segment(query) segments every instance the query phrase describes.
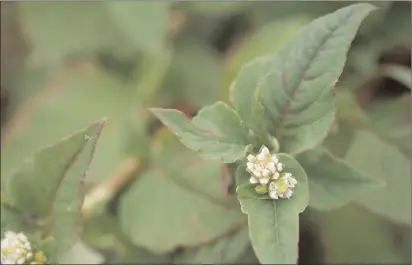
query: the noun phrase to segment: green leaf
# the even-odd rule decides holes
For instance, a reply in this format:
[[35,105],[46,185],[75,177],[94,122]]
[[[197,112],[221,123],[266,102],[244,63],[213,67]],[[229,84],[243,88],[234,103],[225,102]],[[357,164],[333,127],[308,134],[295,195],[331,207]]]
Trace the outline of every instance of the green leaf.
[[164,45],[167,27],[169,2],[160,1],[158,2],[108,2],[104,3],[108,9],[109,13],[122,32],[133,42],[134,46],[144,51],[153,52],[159,51]]
[[411,175],[410,160],[406,157],[396,148],[384,142],[371,133],[359,131],[350,146],[345,158],[348,164],[361,170],[381,181],[386,181],[387,185],[383,188],[373,191],[365,193],[360,197],[359,202],[373,212],[385,216],[390,219],[399,222],[410,224],[411,220]]
[[[298,256],[299,222],[299,214],[305,210],[309,200],[309,194],[306,173],[297,161],[292,157],[286,154],[279,154],[279,160],[285,164],[285,172],[291,172],[298,182],[294,189],[294,193],[291,199],[263,200],[250,199],[238,197],[243,212],[248,215],[249,231],[253,248],[261,264],[281,264],[296,263]],[[236,172],[237,179],[244,179],[248,178],[248,174],[242,165]]]
[[46,218],[45,237],[52,236],[56,243],[55,248],[56,253],[48,253],[50,261],[55,261],[67,250],[77,237],[78,221],[83,200],[81,193],[81,187],[87,170],[92,159],[96,144],[106,120],[102,119],[94,123],[85,129],[72,135],[57,143],[43,149],[34,155],[32,159],[26,160],[20,168],[13,174],[7,186],[7,193],[10,200],[10,204],[19,209],[40,215]]
[[346,60],[346,55],[352,41],[356,34],[361,22],[374,8],[371,4],[362,3],[349,6],[315,20],[304,28],[293,38],[276,54],[272,56],[272,69],[262,83],[262,103],[266,111],[267,124],[269,132],[275,135],[281,144],[281,150],[288,153],[298,153],[321,143],[326,136],[335,117],[335,110],[333,96],[333,88],[341,73]]
[[[233,80],[230,86],[230,99],[239,115],[244,123],[249,128],[257,135],[259,142],[253,144],[257,146],[265,145],[269,147],[274,147],[269,137],[264,121],[265,110],[261,103],[262,82],[267,73],[274,67],[273,64],[272,56],[261,57],[263,54],[276,51],[286,40],[290,38],[307,19],[302,19],[290,18],[286,20],[276,21],[268,25],[252,36],[244,41],[239,49],[235,50],[234,54],[230,57],[225,70],[226,72],[224,76],[227,80]],[[259,56],[259,58],[247,63],[250,60]],[[225,92],[228,84],[224,83]]]
[[143,247],[155,253],[162,253],[170,251],[178,247],[190,247],[210,242],[246,223],[245,216],[240,212],[238,203],[227,195],[227,189],[223,180],[222,164],[215,160],[203,160],[194,152],[181,145],[177,139],[167,131],[170,137],[154,144],[152,168],[141,174],[125,195],[120,200],[120,223],[123,231],[135,245]]
[[328,151],[325,148],[319,147],[299,154],[296,158],[305,170],[308,176],[310,195],[311,193],[309,205],[319,210],[329,210],[340,207],[355,199],[360,195],[370,190],[384,186],[385,182],[373,178],[358,171],[350,166],[343,160],[335,157]]
[[247,225],[241,228],[224,237],[218,239],[210,243],[202,245],[202,246],[184,249],[182,253],[177,256],[174,260],[174,264],[207,264],[205,263],[214,264],[229,264],[236,263],[249,246],[250,242]]
[[189,148],[199,152],[204,158],[211,159],[220,159],[227,163],[233,162],[245,156],[245,148],[247,145],[247,130],[241,124],[241,122],[236,112],[228,106],[222,102],[218,102],[210,106],[201,109],[196,117],[190,122],[180,111],[169,109],[151,109],[154,114],[175,134],[180,138],[181,142]]

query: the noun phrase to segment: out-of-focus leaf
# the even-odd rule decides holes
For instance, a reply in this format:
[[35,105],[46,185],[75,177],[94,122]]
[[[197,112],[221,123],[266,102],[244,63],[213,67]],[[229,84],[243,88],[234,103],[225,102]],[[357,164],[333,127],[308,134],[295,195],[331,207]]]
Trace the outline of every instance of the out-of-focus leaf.
[[410,160],[401,153],[394,147],[384,142],[371,133],[359,131],[353,141],[346,155],[345,159],[348,164],[374,177],[379,180],[383,180],[387,183],[385,187],[370,192],[366,192],[359,198],[359,202],[373,212],[384,216],[395,221],[405,223],[410,223],[411,219],[411,191],[410,187],[411,183]]
[[165,1],[152,2],[146,1],[148,2],[141,1],[143,2],[105,2],[104,4],[106,5],[113,20],[119,27],[122,32],[132,41],[135,47],[148,52],[156,52],[162,49],[165,41],[168,18],[168,12],[169,2]]
[[[294,193],[291,199],[265,200],[260,200],[238,197],[243,212],[248,215],[249,232],[254,250],[261,264],[274,264],[272,263],[294,264],[297,262],[298,254],[299,228],[299,213],[303,212],[309,201],[309,194],[307,178],[305,172],[298,162],[292,157],[286,154],[279,154],[279,160],[285,164],[285,172],[291,172],[298,182],[294,189]],[[246,172],[245,167],[242,166],[236,171],[237,179],[244,179],[248,178],[249,173]]]
[[152,109],[152,111],[174,134],[178,136],[182,143],[189,148],[198,152],[205,158],[212,159],[220,159],[226,162],[233,162],[244,156],[247,144],[247,130],[242,125],[237,113],[223,102],[218,102],[210,106],[205,107],[199,111],[198,115],[191,121],[181,112],[177,110],[167,109]]
[[126,47],[126,39],[121,35],[112,22],[105,8],[105,3],[79,2],[54,2],[32,3],[27,2],[25,3],[19,3],[19,15],[22,25],[24,33],[28,36],[28,40],[33,47],[33,60],[42,62],[53,63],[66,57],[78,53],[88,53],[106,49],[112,50],[116,49],[121,50]]
[[382,181],[361,173],[351,167],[346,162],[335,157],[323,148],[319,147],[299,154],[296,158],[305,170],[308,176],[310,195],[310,200],[309,205],[319,210],[329,210],[343,206],[356,198],[360,195],[373,189],[384,186],[386,184]]
[[410,108],[411,110],[411,98],[409,94],[407,94],[398,99],[386,102],[376,103],[370,105],[366,107],[365,112],[371,121],[371,127],[386,141],[396,146],[406,157],[410,157],[412,153],[411,139],[412,133],[410,129],[411,115]]
[[168,256],[166,255],[156,255],[134,245],[130,242],[126,235],[123,234],[119,226],[118,220],[112,215],[105,211],[103,211],[89,219],[85,220],[82,238],[85,243],[90,247],[99,251],[105,258],[105,264],[134,263],[164,263],[169,261]]
[[371,264],[383,263],[388,264],[410,264],[410,248],[409,254],[406,259],[402,254],[398,246],[394,245],[393,234],[387,221],[378,218],[373,214],[353,205],[349,205],[338,210],[322,214],[322,219],[319,220],[320,224],[321,232],[320,236],[324,246],[326,255],[325,263],[330,264],[362,264],[366,263]]
[[234,232],[230,235],[220,238],[212,242],[198,247],[188,248],[186,249],[174,259],[174,263],[179,264],[203,264],[207,263],[216,264],[229,264],[237,262],[239,259],[249,246],[250,242],[247,225],[246,227],[241,228]]
[[224,187],[221,164],[217,161],[209,160],[203,160],[194,152],[184,147],[170,134],[168,138],[156,144],[157,150],[152,162],[153,166],[150,170],[141,174],[128,192],[122,197],[120,207],[120,218],[122,230],[128,235],[133,243],[157,253],[169,251],[179,246],[189,247],[210,242],[240,226],[246,221],[235,202],[228,199]]
[[207,15],[212,16],[225,16],[230,15],[239,11],[251,4],[245,1],[221,1],[217,2],[195,1],[187,2],[177,2],[175,7],[179,10],[198,13]]
[[381,74],[387,77],[389,77],[410,89],[412,89],[411,70],[411,68],[409,67],[398,65],[384,65],[382,66],[381,67]]
[[23,221],[21,216],[2,205],[1,206],[1,235],[0,233],[1,238],[3,238],[5,231],[10,230],[15,232],[22,231],[24,226]]
[[363,19],[375,8],[371,5],[362,3],[343,8],[335,12],[315,20],[302,29],[300,33],[293,38],[276,55],[271,55],[274,64],[269,73],[262,73],[262,103],[266,109],[267,125],[270,132],[275,135],[281,144],[281,150],[290,153],[297,153],[320,144],[326,136],[335,117],[333,93],[333,88],[343,69],[346,59],[346,55],[352,41]]
[[213,103],[219,99],[219,93],[218,89],[221,72],[218,54],[205,45],[194,41],[186,41],[177,45],[175,49],[175,53],[172,59],[170,71],[167,74],[162,87],[162,93],[168,94],[174,101],[186,101],[190,103],[192,107],[199,108]]
[[36,153],[32,159],[26,160],[18,170],[12,176],[6,186],[6,190],[11,205],[17,209],[37,214],[46,218],[47,221],[44,229],[45,237],[51,236],[55,242],[53,249],[53,253],[47,253],[48,259],[55,263],[63,253],[73,244],[77,237],[78,225],[80,210],[83,200],[81,193],[81,187],[87,170],[92,159],[96,144],[106,120],[103,119],[53,145],[45,148]]
[[81,241],[79,241],[66,253],[65,253],[59,262],[59,264],[101,264],[104,260],[104,258],[98,253],[86,245]]
[[[62,138],[69,132],[85,126],[91,121],[106,115],[109,119],[105,129],[102,134],[92,163],[88,172],[88,179],[95,180],[104,180],[114,173],[126,157],[123,154],[123,128],[133,109],[132,105],[135,101],[135,90],[104,72],[88,65],[85,67],[80,67],[73,69],[66,68],[49,79],[37,96],[34,102],[27,105],[27,109],[21,109],[16,117],[11,120],[10,127],[6,129],[2,140],[1,161],[2,165],[1,170],[2,182],[17,167],[21,160],[29,156],[39,149],[51,142],[55,142]],[[135,112],[133,119],[139,120]]]

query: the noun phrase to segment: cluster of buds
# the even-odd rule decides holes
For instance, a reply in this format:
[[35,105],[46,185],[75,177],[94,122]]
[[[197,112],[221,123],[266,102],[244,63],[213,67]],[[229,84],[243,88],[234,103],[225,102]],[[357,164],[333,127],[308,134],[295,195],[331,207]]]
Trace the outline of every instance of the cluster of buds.
[[26,235],[22,233],[16,233],[12,231],[5,232],[5,237],[1,241],[1,264],[42,264],[46,261],[42,251],[39,251],[34,254],[30,243]]
[[262,146],[261,150],[256,156],[249,154],[247,157],[247,170],[251,175],[249,182],[257,185],[255,189],[258,193],[263,194],[268,193],[272,199],[285,198],[290,198],[293,193],[293,189],[297,183],[296,179],[292,177],[291,173],[283,172],[284,166],[279,160],[276,155],[272,155],[266,146]]

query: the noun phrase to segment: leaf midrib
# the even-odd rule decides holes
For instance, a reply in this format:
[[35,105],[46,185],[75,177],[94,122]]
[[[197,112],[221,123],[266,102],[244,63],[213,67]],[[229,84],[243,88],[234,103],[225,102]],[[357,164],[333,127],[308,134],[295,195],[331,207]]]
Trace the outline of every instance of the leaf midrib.
[[[290,113],[293,101],[295,100],[298,91],[303,81],[305,81],[305,76],[307,72],[310,68],[312,61],[318,55],[320,50],[324,45],[339,28],[339,25],[331,29],[329,33],[324,37],[312,55],[309,59],[307,64],[304,67],[303,72],[297,84],[292,88],[291,96],[287,99],[287,103],[284,109],[280,119],[279,124],[275,130],[276,132],[275,134],[276,138],[281,139],[285,125],[285,122]],[[285,79],[284,67],[282,67],[281,70],[282,86],[285,91],[287,90],[287,87]]]

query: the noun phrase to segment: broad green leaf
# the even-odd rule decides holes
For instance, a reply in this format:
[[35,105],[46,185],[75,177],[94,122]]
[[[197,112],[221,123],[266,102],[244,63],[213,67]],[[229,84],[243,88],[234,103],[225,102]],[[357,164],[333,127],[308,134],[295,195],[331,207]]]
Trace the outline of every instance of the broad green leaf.
[[[97,69],[94,65],[87,64],[85,65],[77,65],[75,69],[64,68],[51,75],[33,102],[18,111],[17,116],[12,119],[2,134],[1,157],[1,170],[2,182],[10,176],[24,158],[31,156],[35,151],[52,142],[56,142],[66,136],[67,132],[73,131],[88,125],[90,121],[106,116],[109,120],[101,136],[95,155],[88,172],[88,180],[99,181],[106,179],[116,172],[118,168],[127,157],[124,153],[125,131],[132,115],[134,120],[144,120],[140,115],[146,114],[142,112],[134,112],[135,96],[134,91],[119,80],[103,71]],[[144,126],[144,123],[137,123],[136,125]]]
[[217,239],[213,242],[196,247],[184,249],[182,253],[177,256],[174,260],[174,264],[207,264],[205,263],[214,264],[231,264],[237,262],[242,255],[247,249],[249,246],[250,242],[247,225],[222,238]]
[[404,223],[411,223],[411,175],[410,160],[401,153],[393,146],[384,142],[371,133],[359,131],[353,141],[346,155],[345,159],[349,165],[357,168],[381,181],[386,181],[386,186],[370,192],[366,192],[360,197],[359,202],[373,212],[387,217],[392,220]]
[[281,144],[281,150],[288,153],[298,153],[320,144],[326,136],[335,117],[335,111],[333,95],[333,88],[341,73],[346,60],[346,55],[352,41],[356,34],[361,22],[374,8],[371,4],[362,3],[349,6],[315,20],[304,28],[293,38],[276,54],[271,57],[273,67],[262,83],[262,103],[266,111],[267,124],[269,132],[275,135]]
[[[297,18],[277,21],[268,25],[258,32],[245,40],[240,48],[234,51],[227,63],[224,77],[229,80],[236,78],[231,84],[230,89],[230,99],[241,118],[245,123],[259,138],[260,142],[254,145],[260,146],[263,144],[267,146],[272,146],[270,142],[263,118],[265,113],[262,104],[261,106],[262,81],[266,75],[273,67],[271,56],[261,57],[248,63],[247,62],[258,56],[262,56],[263,54],[276,51],[286,40],[290,38],[307,19]],[[225,79],[225,91],[227,91],[227,82]],[[247,64],[240,68],[245,62]]]
[[110,19],[110,16],[105,9],[105,3],[77,2],[54,2],[32,3],[19,3],[19,17],[22,24],[22,30],[27,36],[29,41],[33,46],[33,56],[35,61],[46,62],[55,62],[64,58],[64,57],[78,53],[88,53],[105,50],[124,49],[126,42],[126,38],[120,34],[118,30]]
[[319,147],[299,154],[296,158],[305,170],[308,176],[309,190],[311,195],[309,205],[319,210],[329,210],[340,207],[355,199],[360,195],[370,190],[378,188],[385,185],[384,181],[381,181],[362,173],[351,167],[343,160],[335,157],[328,151],[325,148]]
[[233,162],[245,156],[245,148],[247,145],[247,130],[243,127],[239,118],[236,112],[225,104],[220,101],[210,106],[204,108],[200,110],[197,116],[193,118],[192,122],[187,119],[184,114],[179,111],[170,109],[161,109],[155,108],[151,110],[170,130],[180,138],[181,142],[189,148],[199,152],[204,158],[211,159],[220,159],[228,163]]
[[[309,194],[306,173],[296,160],[292,157],[286,154],[279,154],[280,161],[285,164],[285,172],[289,172],[293,174],[298,182],[294,189],[294,193],[291,199],[267,200],[260,200],[238,197],[243,212],[248,215],[249,231],[253,248],[261,264],[283,264],[296,263],[298,256],[299,222],[299,214],[305,210],[309,200]],[[245,167],[242,166],[237,169],[237,179],[247,179],[249,174],[245,171]]]
[[232,199],[228,198],[224,187],[222,165],[216,160],[203,160],[194,152],[181,145],[177,139],[170,133],[170,137],[154,144],[152,168],[138,176],[138,180],[133,184],[128,192],[121,198],[120,207],[120,223],[123,231],[135,245],[143,247],[155,253],[162,253],[170,251],[178,247],[190,247],[210,242],[245,223],[245,218],[239,210],[239,205]]
[[159,51],[164,45],[167,27],[168,17],[168,10],[169,2],[164,1],[154,2],[145,2],[105,2],[106,7],[113,20],[124,35],[128,37],[133,42],[134,46],[142,50],[142,51],[155,52]]
[[37,214],[46,218],[45,237],[52,236],[56,243],[55,248],[56,253],[49,254],[51,261],[55,260],[67,250],[77,237],[78,221],[80,213],[80,208],[83,201],[81,193],[81,187],[87,170],[92,159],[96,144],[106,120],[102,119],[94,123],[88,127],[68,137],[57,143],[47,147],[36,153],[32,159],[26,160],[16,172],[12,176],[6,188],[10,200],[10,204],[21,210]]

